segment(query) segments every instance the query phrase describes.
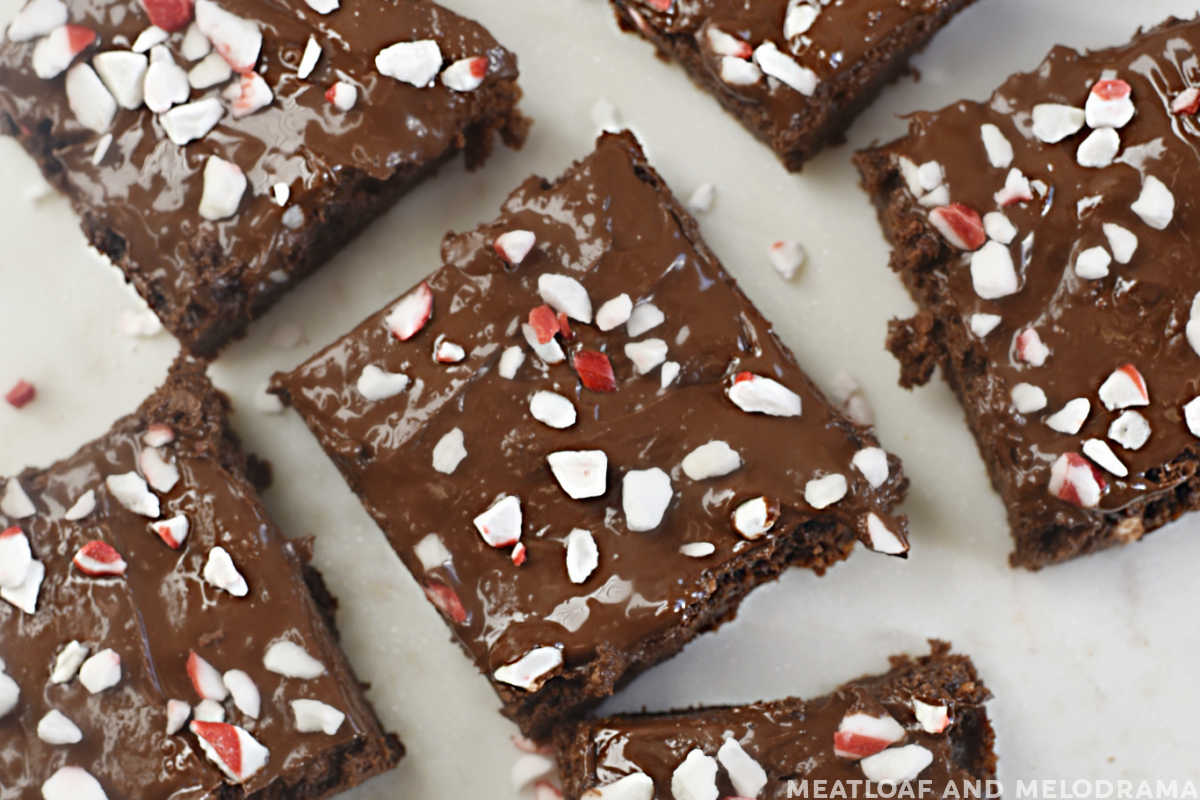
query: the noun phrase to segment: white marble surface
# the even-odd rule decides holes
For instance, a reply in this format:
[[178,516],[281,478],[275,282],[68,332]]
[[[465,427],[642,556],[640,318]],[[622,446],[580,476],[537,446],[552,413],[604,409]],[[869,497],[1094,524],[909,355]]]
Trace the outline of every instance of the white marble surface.
[[[800,175],[790,175],[734,121],[635,38],[617,32],[605,3],[594,0],[445,0],[482,21],[521,58],[526,111],[537,120],[523,152],[499,151],[483,171],[468,175],[457,165],[413,193],[315,277],[289,294],[210,370],[239,407],[235,424],[249,446],[274,462],[276,482],[264,499],[286,532],[318,535],[317,561],[341,601],[340,621],[346,648],[387,725],[402,735],[410,753],[397,770],[352,793],[354,798],[512,797],[508,774],[515,752],[490,687],[449,640],[447,630],[294,413],[272,416],[255,409],[255,396],[271,371],[293,365],[436,267],[441,233],[489,219],[509,189],[531,172],[552,176],[591,147],[593,103],[607,97],[642,137],[656,165],[680,196],[709,180],[718,186],[716,208],[701,220],[707,240],[820,383],[846,368],[865,384],[884,444],[903,457],[913,487],[905,509],[913,522],[914,551],[907,563],[861,553],[820,579],[799,570],[752,594],[736,620],[638,679],[605,707],[611,711],[820,693],[855,675],[884,668],[889,652],[921,649],[925,636],[943,636],[973,656],[992,689],[1002,777],[1009,781],[1036,778],[1198,778],[1197,686],[1200,519],[1186,520],[1125,551],[1101,554],[1035,575],[1006,567],[1009,543],[1002,512],[951,394],[940,381],[911,394],[896,387],[897,365],[882,349],[886,320],[912,307],[886,266],[887,250],[848,159],[854,147],[901,133],[900,112],[981,96],[1016,68],[1031,68],[1054,42],[1096,47],[1125,40],[1137,25],[1196,11],[1196,4],[1170,0],[982,0],[953,23],[916,62],[922,80],[903,79],[850,130],[848,145],[825,152]],[[134,341],[116,330],[121,312],[138,306],[117,275],[88,251],[62,198],[34,199],[40,178],[14,142],[0,141],[0,359],[0,386],[24,376],[38,385],[38,401],[18,412],[0,403],[0,474],[65,455],[130,409],[159,382],[177,347],[169,335]],[[767,264],[766,245],[786,236],[805,242],[811,262],[791,284],[784,284]],[[305,341],[290,350],[271,345],[273,331],[288,323],[303,326]],[[0,17],[11,16],[19,0],[1,0]]]

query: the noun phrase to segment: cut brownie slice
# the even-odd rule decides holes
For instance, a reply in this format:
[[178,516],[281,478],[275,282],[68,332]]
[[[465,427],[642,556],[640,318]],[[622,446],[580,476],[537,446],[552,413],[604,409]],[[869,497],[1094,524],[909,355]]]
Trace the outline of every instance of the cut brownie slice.
[[[932,654],[919,658],[893,657],[890,673],[851,681],[831,694],[814,700],[789,699],[732,707],[720,707],[659,714],[641,714],[586,721],[558,735],[560,768],[567,800],[670,800],[682,797],[740,798],[821,796],[818,781],[921,782],[920,796],[991,796],[970,791],[991,788],[986,782],[995,778],[994,735],[983,703],[991,697],[968,657],[949,653],[949,645],[934,641]],[[824,791],[834,791],[835,784],[827,783]]]
[[874,99],[883,86],[905,71],[910,57],[925,46],[935,33],[974,0],[918,0],[901,4],[887,0],[754,0],[688,0],[611,0],[620,26],[651,41],[661,56],[679,62],[695,83],[715,96],[726,110],[775,151],[789,170],[796,170],[825,145],[838,143],[853,119]]
[[1200,481],[1194,468],[1200,455],[1200,403],[1195,403],[1200,347],[1194,303],[1200,285],[1189,232],[1200,220],[1187,186],[1190,177],[1200,175],[1197,72],[1193,59],[1200,44],[1200,21],[1172,21],[1123,47],[1084,54],[1065,48],[1055,49],[1036,71],[1011,78],[985,103],[963,102],[912,118],[908,137],[858,155],[858,163],[894,251],[891,262],[921,309],[916,317],[893,324],[888,345],[901,361],[903,385],[924,383],[938,364],[960,399],[995,486],[1004,500],[1016,545],[1012,564],[1034,568],[1137,539],[1200,503]]
[[267,516],[245,474],[247,462],[226,425],[227,402],[208,382],[199,363],[181,359],[158,391],[134,414],[117,422],[109,433],[49,468],[27,470],[3,483],[0,509],[0,618],[0,784],[17,796],[64,800],[137,797],[254,798],[323,798],[393,767],[403,752],[395,738],[383,732],[337,644],[331,627],[334,602],[307,561],[307,545],[285,541]]
[[50,182],[70,198],[90,243],[113,261],[188,350],[211,355],[408,189],[461,150],[471,166],[484,161],[496,131],[516,145],[522,136],[516,59],[480,26],[425,0],[382,3],[361,10],[330,3],[278,3],[265,0],[197,0],[193,13],[192,0],[31,0],[10,25],[0,51],[0,130],[18,137]]
[[888,516],[907,486],[898,461],[879,448],[873,435],[832,408],[720,265],[630,134],[603,136],[594,152],[553,183],[532,177],[508,199],[498,220],[444,241],[442,269],[294,371],[274,378],[275,389],[298,410],[480,669],[492,678],[506,713],[533,737],[612,693],[619,682],[678,651],[691,637],[731,616],[745,593],[794,563],[820,570],[847,556],[859,538],[895,555],[907,550],[904,521]]

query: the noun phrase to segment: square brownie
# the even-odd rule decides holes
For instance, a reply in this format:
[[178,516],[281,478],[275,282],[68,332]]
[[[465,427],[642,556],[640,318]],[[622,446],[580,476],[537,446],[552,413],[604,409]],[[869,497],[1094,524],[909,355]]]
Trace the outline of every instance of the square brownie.
[[901,4],[887,0],[688,0],[610,0],[620,26],[652,42],[661,57],[680,63],[694,83],[714,96],[728,112],[777,153],[787,169],[796,171],[824,146],[839,143],[854,118],[875,98],[883,87],[907,70],[908,60],[972,0],[918,0]]
[[924,384],[937,364],[959,398],[1007,514],[1015,542],[1012,564],[1033,569],[1119,544],[1129,543],[1200,504],[1200,403],[1196,403],[1200,336],[1194,302],[1200,287],[1191,232],[1200,216],[1187,185],[1200,172],[1199,71],[1200,22],[1172,20],[1120,47],[1085,53],[1059,46],[1034,72],[1014,75],[984,103],[962,101],[939,111],[915,114],[906,137],[856,156],[893,251],[891,262],[920,309],[914,318],[893,322],[887,344],[900,361],[902,385]]
[[31,0],[12,22],[0,47],[0,131],[17,137],[51,183],[71,200],[89,243],[111,260],[190,353],[210,356],[410,188],[461,150],[472,167],[486,159],[495,133],[519,145],[526,124],[518,112],[517,59],[479,25],[425,0],[393,0],[362,8],[339,8],[336,0],[280,4],[263,0],[195,0],[101,0]]
[[336,604],[308,562],[308,543],[286,541],[268,517],[247,477],[248,463],[226,423],[227,402],[209,383],[199,362],[180,359],[161,388],[102,437],[46,469],[28,469],[2,482],[0,507],[0,679],[0,783],[9,797],[79,800],[144,797],[241,798],[324,798],[393,767],[404,752],[399,742],[382,730],[334,637],[333,614]]
[[635,139],[628,134],[601,136],[594,152],[553,182],[532,176],[508,198],[497,220],[444,240],[442,269],[289,373],[274,376],[273,388],[299,412],[481,671],[490,677],[508,714],[528,736],[545,737],[553,724],[602,700],[639,671],[672,655],[697,634],[732,616],[744,594],[794,563],[820,571],[848,555],[858,539],[897,556],[907,551],[906,522],[889,514],[907,489],[898,461],[879,448],[873,434],[832,408],[702,241],[696,225],[649,164]]
[[852,680],[826,696],[808,700],[795,698],[737,706],[702,708],[678,712],[627,715],[586,721],[563,730],[558,737],[560,770],[566,800],[670,800],[681,797],[819,797],[816,781],[827,781],[826,791],[836,791],[837,782],[869,780],[878,783],[922,782],[919,797],[989,796],[966,794],[995,778],[994,736],[984,703],[991,697],[968,656],[951,654],[946,643],[934,642],[932,654],[921,657],[894,656],[889,673]]

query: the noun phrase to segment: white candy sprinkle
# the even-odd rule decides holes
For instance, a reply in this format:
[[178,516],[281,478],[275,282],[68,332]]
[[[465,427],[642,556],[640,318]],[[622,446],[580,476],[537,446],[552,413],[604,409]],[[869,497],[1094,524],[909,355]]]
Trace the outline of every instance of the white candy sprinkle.
[[58,710],[51,710],[43,716],[38,723],[36,731],[38,738],[50,745],[64,745],[77,743],[81,741],[83,737],[82,731],[67,717]]
[[[202,90],[224,83],[232,77],[233,73],[232,69],[218,52],[213,52],[203,58],[190,69],[187,74],[188,83],[193,89]],[[217,98],[208,98],[215,101]]]
[[732,738],[726,738],[717,753],[717,759],[725,769],[737,794],[746,798],[756,798],[767,783],[767,774],[758,762],[747,754],[739,742]]
[[735,86],[745,86],[752,85],[760,81],[762,77],[762,72],[753,62],[731,56],[722,56],[720,60],[720,76],[723,82]]
[[203,190],[198,213],[205,219],[215,221],[232,216],[237,210],[247,186],[246,176],[238,166],[215,155],[209,155],[203,173]]
[[847,492],[848,486],[845,476],[839,473],[834,473],[810,480],[805,484],[804,495],[807,503],[817,509],[823,509],[843,499]]
[[1157,230],[1163,230],[1169,225],[1174,215],[1175,199],[1172,193],[1161,180],[1154,176],[1146,176],[1143,182],[1140,194],[1137,200],[1132,204],[1131,209],[1149,226]]
[[607,456],[603,450],[587,450],[585,451],[559,451],[550,453],[546,458],[555,479],[571,499],[584,499],[601,496],[606,492]]
[[340,4],[339,0],[305,0],[306,4],[314,11],[319,14],[324,15],[331,13],[339,8]]
[[1114,223],[1104,223],[1101,228],[1108,240],[1113,259],[1122,264],[1128,264],[1132,258],[1138,246],[1138,237],[1134,233],[1123,227]]
[[43,800],[107,800],[107,796],[99,782],[88,772],[82,768],[71,766],[63,766],[41,785],[41,793]]
[[23,580],[19,585],[12,587],[0,587],[0,598],[20,609],[27,614],[34,614],[36,610],[38,594],[45,575],[45,565],[37,559],[31,561]]
[[173,735],[181,730],[191,716],[192,711],[190,706],[187,702],[177,699],[168,699],[166,706],[166,721],[165,732],[168,736]]
[[159,120],[171,141],[177,145],[182,146],[205,135],[221,120],[225,112],[224,106],[214,96],[197,101],[177,106],[160,116]]
[[418,542],[414,549],[415,554],[426,571],[439,567],[451,561],[452,556],[437,533],[429,533]]
[[630,318],[633,308],[632,300],[628,294],[622,293],[602,304],[595,314],[595,321],[598,328],[602,331],[607,332],[627,322]]
[[734,528],[744,538],[753,540],[760,537],[772,528],[777,518],[768,500],[761,496],[742,502],[734,511],[731,516],[731,521]]
[[1002,316],[988,313],[974,313],[970,316],[969,325],[971,330],[978,338],[984,338],[1002,322]]
[[723,440],[712,440],[692,450],[681,462],[682,471],[692,480],[697,481],[726,475],[740,468],[742,464],[741,455]]
[[1082,451],[1087,457],[1107,471],[1119,477],[1127,477],[1128,469],[1115,454],[1107,443],[1100,439],[1092,438],[1084,441]]
[[575,424],[577,417],[576,409],[568,398],[553,392],[543,390],[534,393],[531,397],[529,403],[530,414],[536,419],[551,428],[560,429],[566,429]]
[[1120,147],[1120,137],[1113,128],[1099,128],[1091,132],[1080,145],[1077,151],[1077,161],[1080,166],[1087,168],[1101,168],[1109,166],[1113,162]]
[[673,491],[669,476],[662,470],[656,467],[644,470],[632,470],[626,473],[622,482],[622,506],[626,519],[626,525],[631,531],[640,532],[652,530],[661,523],[673,496]]
[[778,80],[804,95],[811,96],[819,83],[819,78],[813,70],[800,65],[789,56],[779,50],[773,42],[765,41],[754,50],[753,59],[762,72]]
[[773,379],[764,376],[744,373],[736,377],[732,385],[727,388],[726,393],[731,402],[747,413],[759,413],[772,416],[787,417],[801,415],[802,407],[801,398],[794,392]]
[[1046,407],[1047,403],[1046,395],[1042,389],[1029,383],[1022,382],[1016,384],[1011,391],[1011,398],[1014,409],[1020,414],[1028,414],[1041,410]]
[[586,288],[576,279],[565,275],[544,273],[538,277],[538,290],[542,299],[556,311],[562,312],[572,319],[588,324],[592,323],[592,305]]
[[250,591],[244,578],[235,566],[229,553],[222,546],[214,546],[209,552],[203,571],[203,576],[206,582],[215,587],[223,590],[236,597],[245,597]]
[[[784,20],[784,37],[789,40],[805,33],[809,30],[819,14],[821,8],[808,0],[790,0]],[[738,792],[754,797],[755,792]]]
[[457,92],[471,92],[481,86],[486,75],[489,64],[487,57],[475,56],[457,60],[449,65],[441,74],[441,82],[448,88]]
[[66,644],[56,657],[49,681],[54,684],[64,684],[69,682],[76,676],[80,667],[87,658],[88,648],[77,641],[73,640]]
[[489,546],[500,548],[514,544],[521,539],[523,519],[520,499],[512,495],[504,495],[483,512],[476,516],[473,522],[480,535]]
[[1085,123],[1085,113],[1083,109],[1056,103],[1042,103],[1034,106],[1032,114],[1033,132],[1036,137],[1045,143],[1056,143],[1079,131]]
[[1084,397],[1077,397],[1067,402],[1060,410],[1046,418],[1045,423],[1052,429],[1058,432],[1070,435],[1074,435],[1079,432],[1090,413],[1090,401]]
[[180,51],[185,60],[192,62],[198,61],[208,55],[212,49],[211,43],[193,20],[187,28],[180,46]]
[[262,43],[262,34],[256,24],[235,15],[223,9],[213,0],[196,0],[194,9],[196,25],[236,71],[245,72],[253,69],[258,59]]
[[14,42],[27,41],[48,34],[68,21],[68,10],[63,0],[31,0],[18,12],[9,25],[6,34],[8,39]]
[[666,361],[662,366],[660,373],[660,387],[664,389],[676,380],[679,374],[682,366],[677,362],[673,361]]
[[797,240],[780,240],[772,243],[768,249],[768,257],[773,268],[786,280],[791,280],[806,260],[806,254],[804,248]]
[[250,72],[241,75],[230,84],[222,93],[222,97],[229,103],[231,112],[235,119],[246,117],[269,105],[273,99],[273,92],[263,78],[256,72]]
[[665,315],[654,303],[646,301],[634,306],[626,323],[626,330],[629,337],[636,338],[653,329],[665,321]]
[[989,162],[995,168],[1006,168],[1010,166],[1013,159],[1013,149],[1010,142],[996,125],[990,123],[981,124],[981,135]]
[[225,672],[222,676],[222,682],[228,691],[236,708],[246,716],[254,719],[258,719],[261,709],[261,696],[258,689],[253,680],[247,673],[241,670],[234,669]]
[[143,478],[135,472],[129,472],[123,474],[106,476],[105,483],[108,491],[123,507],[134,513],[154,519],[160,515],[160,505],[157,496],[152,493]]
[[120,681],[122,673],[120,656],[113,649],[104,649],[84,661],[80,667],[78,674],[80,682],[89,693],[96,694],[117,685]]
[[136,109],[143,104],[143,84],[149,63],[146,55],[125,51],[115,50],[99,53],[92,58],[92,65],[95,71],[121,108]]
[[323,52],[321,46],[314,36],[310,35],[306,43],[305,48],[297,68],[297,76],[302,79],[306,79],[310,76]]
[[432,455],[432,463],[435,470],[444,474],[452,474],[467,456],[464,433],[461,429],[456,427],[442,436],[433,448]]
[[343,723],[346,715],[337,709],[323,702],[311,699],[297,699],[290,702],[295,721],[296,729],[301,733],[320,732],[330,736],[335,735]]
[[432,40],[417,41],[397,43],[383,49],[375,56],[375,66],[380,73],[420,88],[430,86],[441,68],[443,58],[437,42]]
[[650,338],[636,342],[629,342],[624,345],[624,354],[633,364],[637,374],[644,375],[651,371],[665,360],[668,350],[668,345],[664,340],[657,338]]
[[495,680],[527,690],[534,690],[541,685],[543,677],[561,665],[563,661],[561,650],[555,647],[544,646],[534,648],[517,661],[500,667],[492,673]]
[[1075,274],[1082,278],[1092,280],[1103,278],[1109,274],[1109,266],[1112,260],[1107,250],[1101,246],[1094,246],[1083,251],[1077,256],[1074,267]]
[[325,674],[325,668],[321,663],[311,656],[299,645],[289,640],[284,639],[272,643],[264,654],[263,665],[269,671],[292,678],[310,680]]
[[599,562],[599,551],[593,536],[589,530],[577,528],[570,531],[565,542],[565,555],[566,567],[570,580],[576,584],[583,584],[598,566]]
[[117,103],[94,70],[89,64],[81,63],[73,66],[67,73],[65,81],[65,89],[69,107],[81,125],[98,133],[106,132],[117,112]]
[[717,800],[719,794],[716,784],[718,765],[715,759],[704,754],[699,748],[690,751],[686,757],[673,772],[671,780],[671,791],[675,800]]
[[173,106],[187,101],[190,93],[190,86],[186,72],[176,64],[168,48],[161,44],[151,48],[149,63],[144,80],[143,91],[145,104],[152,112],[159,113],[164,112]]
[[859,449],[852,458],[851,463],[864,477],[872,488],[879,488],[889,477],[890,469],[886,452],[882,448],[873,446]]
[[942,704],[936,705],[927,704],[914,697],[912,703],[915,717],[923,730],[928,733],[937,734],[942,733],[950,723],[948,706]]
[[994,211],[983,215],[983,223],[985,231],[989,238],[1004,245],[1011,244],[1018,232],[1016,228],[1002,212]]
[[[653,779],[641,772],[637,772],[626,775],[615,781],[604,785],[590,788],[581,795],[581,800],[653,800],[654,794],[654,788]],[[546,800],[540,797],[536,800]]]
[[710,211],[713,207],[715,199],[715,186],[711,183],[705,183],[698,186],[690,196],[687,202],[688,208],[693,211],[699,213],[704,213]]
[[498,362],[497,369],[498,374],[503,378],[510,380],[515,378],[516,373],[525,360],[525,355],[523,350],[518,346],[514,345],[506,348],[503,352]]
[[539,342],[536,330],[527,323],[522,323],[521,329],[526,342],[538,357],[546,364],[557,364],[563,362],[566,356],[557,339],[553,338],[546,342]]
[[152,25],[139,33],[130,47],[132,51],[139,54],[148,52],[153,48],[166,42],[170,34],[165,30],[159,27]]
[[1137,411],[1127,410],[1112,422],[1108,430],[1108,437],[1126,449],[1131,450],[1140,449],[1148,440],[1151,434],[1151,428],[1147,419]]
[[1018,290],[1018,279],[1009,247],[994,241],[990,241],[972,254],[970,268],[974,290],[981,299],[995,299],[1013,294]]
[[0,532],[0,587],[15,588],[19,586],[25,581],[33,560],[30,544],[27,536],[21,529],[14,526]]
[[681,545],[679,549],[680,553],[688,557],[695,558],[701,558],[706,557],[714,553],[716,549],[715,545],[710,542],[690,542]]
[[160,448],[147,447],[142,450],[138,459],[142,472],[151,488],[162,493],[169,493],[181,477],[178,468],[164,459]]
[[864,774],[868,780],[891,785],[914,780],[933,760],[933,754],[921,745],[911,744],[901,747],[891,748],[863,759],[860,764]]
[[219,703],[214,700],[208,699],[204,699],[197,704],[194,708],[192,714],[193,719],[202,722],[209,722],[220,723],[224,722],[226,717],[225,708]]

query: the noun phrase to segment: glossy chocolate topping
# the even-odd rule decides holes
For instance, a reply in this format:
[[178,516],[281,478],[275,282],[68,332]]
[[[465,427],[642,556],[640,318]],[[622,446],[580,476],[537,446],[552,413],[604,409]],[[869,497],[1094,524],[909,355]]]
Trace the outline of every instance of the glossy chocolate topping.
[[[948,303],[936,311],[975,340],[986,377],[972,384],[972,402],[980,409],[976,426],[992,440],[986,456],[996,460],[1006,496],[1031,516],[1069,525],[1164,496],[1188,478],[1194,468],[1175,462],[1184,452],[1197,450],[1197,436],[1186,423],[1183,407],[1200,393],[1200,356],[1186,333],[1200,279],[1190,233],[1200,221],[1190,179],[1200,174],[1200,128],[1193,111],[1172,112],[1172,102],[1199,79],[1200,22],[1173,22],[1138,37],[1131,45],[1084,54],[1057,47],[1036,71],[1011,77],[986,103],[961,102],[940,111],[913,115],[909,135],[883,149],[919,165],[936,160],[944,171],[948,199],[983,214],[1001,210],[1016,230],[1008,247],[1018,276],[1014,293],[984,300],[972,285],[972,253],[954,251],[926,279]],[[1103,78],[1126,82],[1131,89],[1132,118],[1114,131],[1120,147],[1111,165],[1085,168],[1078,160],[1094,128],[1086,123],[1057,143],[1044,142],[1034,131],[1034,106],[1055,103],[1083,110],[1093,87]],[[1095,472],[1103,483],[1097,504],[1061,498],[1048,492],[1053,464],[1065,453],[1088,453],[1085,440],[1105,441],[1119,463],[1096,461]],[[1114,371],[1130,363],[1143,378],[1149,401],[1106,408],[1100,389]],[[1174,211],[1152,226],[1138,199],[1155,178],[1163,183]],[[1052,428],[1050,417],[1075,398],[1086,398],[1089,412],[1077,434]],[[1013,149],[1011,165],[993,166],[981,136],[981,124],[994,124]],[[1003,187],[1012,168],[1032,182],[1030,198],[1001,207],[994,194]],[[1045,409],[1023,414],[1015,409],[1012,391],[1021,382],[1044,391]],[[1150,428],[1144,444],[1110,427],[1129,411],[1140,415]],[[1034,329],[1049,353],[1040,367],[1024,355],[1018,337],[1028,329]],[[1081,254],[1101,247],[1111,260],[1103,277],[1079,268]],[[1110,226],[1117,225],[1136,236],[1136,249],[1123,264]],[[971,332],[972,314],[998,314],[1000,322],[983,336]],[[1123,463],[1128,476],[1113,473]]]
[[[152,307],[165,316],[195,314],[188,301],[234,302],[254,309],[289,279],[298,244],[312,240],[311,227],[322,224],[331,203],[344,202],[348,179],[364,176],[380,181],[415,172],[463,146],[463,129],[483,118],[493,86],[516,79],[516,60],[479,25],[425,0],[385,0],[366,9],[348,5],[323,16],[304,3],[266,0],[218,0],[221,7],[255,24],[264,38],[257,68],[275,96],[267,107],[237,119],[229,111],[207,135],[182,147],[167,138],[159,118],[145,107],[118,111],[109,130],[113,142],[98,165],[91,162],[100,135],[82,126],[68,106],[63,74],[49,81],[38,78],[30,67],[35,40],[0,45],[0,106],[27,139],[31,131],[48,140],[26,145],[53,159],[52,179],[65,190],[91,229],[110,229],[120,241],[102,247],[122,264]],[[477,55],[488,59],[482,86],[472,91],[453,91],[440,81],[421,88],[381,74],[374,65],[375,55],[388,44],[435,39],[446,63]],[[77,62],[109,49],[128,49],[150,22],[137,0],[68,0],[68,22],[95,30],[99,41],[78,57]],[[238,165],[250,183],[234,216],[212,222],[199,216],[205,161],[213,154]],[[326,99],[326,90],[338,79],[358,87],[357,103],[345,112]],[[296,72],[310,35],[323,49],[312,73],[302,80]],[[182,54],[183,31],[165,41],[176,62],[186,70],[196,65]],[[226,82],[211,88],[191,91],[189,101],[222,95]],[[287,185],[291,195],[283,207],[272,200],[271,190],[278,182]]]
[[[900,658],[893,672],[850,682],[827,696],[809,700],[792,699],[674,713],[624,716],[584,723],[570,745],[584,752],[565,756],[567,784],[582,789],[610,783],[639,771],[653,779],[655,800],[672,800],[672,774],[695,748],[714,759],[725,741],[732,738],[765,771],[767,782],[756,796],[762,798],[800,797],[800,781],[865,780],[860,760],[834,755],[834,736],[846,715],[861,712],[882,718],[885,713],[905,729],[893,747],[920,746],[932,753],[932,761],[916,778],[930,783],[923,796],[940,796],[952,782],[960,786],[994,776],[990,751],[990,736],[983,704],[990,697],[967,658],[939,655],[912,661]],[[932,706],[946,706],[950,725],[939,734],[926,731],[914,713],[914,699]],[[727,768],[717,768],[718,797],[738,796]],[[810,795],[818,791],[816,785],[808,785]]]
[[[444,266],[429,278],[433,317],[411,340],[399,342],[384,324],[390,305],[275,384],[301,413],[412,572],[447,615],[460,640],[488,674],[538,647],[559,648],[569,669],[607,652],[634,651],[649,639],[687,621],[713,590],[728,562],[782,536],[817,549],[808,562],[820,568],[844,556],[872,511],[883,517],[904,492],[897,459],[888,459],[887,478],[875,489],[850,464],[855,453],[876,440],[831,407],[699,238],[694,222],[674,201],[629,134],[601,137],[596,150],[553,184],[533,177],[509,197],[497,221],[444,240]],[[571,320],[571,339],[559,338],[567,360],[550,366],[531,352],[520,327],[539,304],[539,276],[570,275],[583,284],[594,308],[621,294],[661,309],[664,321],[631,337],[625,324],[603,333],[597,325]],[[621,483],[630,471],[656,468],[670,475],[670,506],[654,529],[637,533],[627,524]],[[772,377],[800,396],[803,414],[784,418],[743,412],[725,396],[733,376],[744,371]],[[601,449],[608,458],[601,495],[576,501],[566,495],[546,463],[550,452]],[[472,521],[503,495],[520,498],[525,563],[514,565],[509,549],[488,546]],[[683,456],[714,439],[726,442],[740,455],[741,466],[727,475],[694,481],[680,470]],[[744,540],[730,526],[730,512],[743,501],[764,495],[783,508],[771,532],[756,541]],[[564,542],[572,528],[588,531],[598,547],[599,564],[582,583],[571,582],[564,563]],[[585,389],[571,363],[581,349],[606,353],[615,374],[615,391]],[[578,421],[562,430],[533,419],[529,399],[539,390],[555,392],[573,405]],[[625,345],[660,339],[667,363],[679,364],[678,378],[663,385],[662,366],[638,376]],[[412,379],[401,394],[372,402],[355,385],[368,365]],[[829,473],[841,473],[850,487],[843,499],[819,511],[803,501],[807,481]],[[511,229],[534,232],[537,244],[518,266],[507,266],[492,243]],[[458,428],[467,454],[449,475],[433,469],[435,446]],[[461,363],[437,363],[432,353],[442,341],[460,345],[468,355]],[[526,355],[512,380],[502,376],[501,356],[510,347]],[[712,554],[689,558],[680,547],[709,542]]]
[[[374,750],[379,766],[391,761],[383,737],[306,586],[300,558],[267,517],[249,484],[222,464],[230,445],[221,441],[223,407],[197,365],[185,365],[137,413],[118,422],[110,433],[45,470],[27,470],[14,478],[37,509],[33,515],[16,518],[0,511],[0,528],[20,526],[45,570],[34,614],[0,602],[0,659],[21,690],[16,708],[0,719],[0,797],[39,798],[41,784],[62,766],[83,767],[97,779],[110,798],[195,798],[219,796],[228,781],[203,754],[188,729],[166,735],[168,698],[200,703],[185,666],[193,650],[220,671],[239,669],[249,674],[261,695],[261,711],[256,721],[225,700],[226,721],[247,729],[271,752],[266,766],[242,785],[248,795],[273,783],[315,778],[347,748]],[[160,449],[181,476],[171,491],[159,492],[162,519],[184,513],[191,525],[181,550],[170,549],[150,528],[150,518],[129,511],[107,490],[105,477],[139,469],[139,455],[148,449],[141,438],[151,423],[169,423],[177,438]],[[73,639],[88,648],[90,655],[111,647],[121,658],[121,680],[113,687],[91,695],[78,676],[64,684],[49,681],[58,653]],[[281,639],[298,644],[325,667],[325,674],[310,680],[286,678],[263,667],[266,647]],[[84,542],[98,539],[114,547],[129,565],[123,577],[88,577],[71,561]],[[335,735],[298,732],[289,702],[303,697],[323,701],[347,716]],[[202,575],[209,551],[217,543],[225,548],[250,587],[248,596],[236,597],[208,583]],[[53,746],[37,736],[38,722],[53,709],[67,716],[82,732],[81,742]],[[95,509],[76,522],[63,517],[88,490],[94,491]]]

